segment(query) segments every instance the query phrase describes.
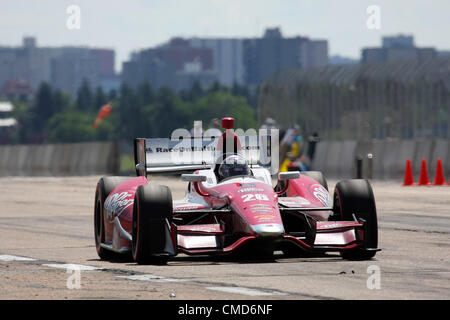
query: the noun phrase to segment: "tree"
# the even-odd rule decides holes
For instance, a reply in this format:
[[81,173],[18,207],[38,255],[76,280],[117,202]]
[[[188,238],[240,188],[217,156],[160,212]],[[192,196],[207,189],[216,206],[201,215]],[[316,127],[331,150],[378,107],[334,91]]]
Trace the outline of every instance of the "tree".
[[187,101],[190,102],[194,101],[198,99],[206,94],[205,92],[198,81],[196,81],[189,90],[184,90],[180,92],[180,96],[183,101]]
[[141,109],[141,105],[134,90],[127,85],[123,84],[120,89],[120,97],[115,105],[113,110],[117,115],[118,120],[117,121],[118,128],[120,131],[119,136],[123,139],[132,139],[139,135],[140,130],[142,121]]
[[53,95],[52,89],[48,83],[44,82],[40,85],[38,92],[37,97],[35,103],[35,110],[36,118],[39,127],[44,127],[45,123],[53,114],[55,110]]
[[93,111],[94,109],[93,103],[94,105],[93,95],[91,89],[87,80],[84,80],[82,84],[79,88],[77,92],[77,98],[76,105],[78,110],[83,111]]
[[138,89],[137,92],[140,102],[141,105],[148,105],[153,103],[155,98],[154,92],[153,92],[151,87],[149,83],[148,82],[144,82],[146,83],[141,84]]
[[178,95],[171,89],[167,87],[162,87],[157,94],[155,103],[144,108],[145,110],[142,118],[144,122],[143,124],[146,128],[145,132],[155,137],[168,137],[176,128],[184,127],[191,122],[188,112],[190,105],[182,101]]
[[97,87],[94,98],[94,102],[93,107],[94,107],[94,111],[98,111],[99,109],[100,108],[108,102],[107,99],[106,95],[104,93],[102,88],[101,87]]
[[257,128],[257,123],[255,110],[248,105],[245,97],[235,96],[230,91],[215,91],[201,98],[194,103],[191,112],[191,117],[198,118],[194,120],[201,120],[205,123],[209,123],[210,120],[214,118],[221,118],[226,116],[230,116],[236,118],[236,128],[248,129],[249,128]]
[[49,137],[50,142],[55,143],[82,142],[95,140],[96,133],[93,128],[93,124],[95,116],[81,111],[74,110],[55,114],[50,120],[48,126],[50,132]]
[[72,107],[72,101],[70,95],[66,94],[62,92],[58,89],[53,90],[53,112],[55,113],[67,110]]
[[42,142],[46,140],[47,134],[46,125],[48,120],[51,118],[55,111],[54,99],[52,90],[51,86],[47,83],[43,82],[40,86],[32,108],[30,111],[29,123],[25,124],[22,128],[22,130],[26,130],[27,132],[26,136],[34,142]]

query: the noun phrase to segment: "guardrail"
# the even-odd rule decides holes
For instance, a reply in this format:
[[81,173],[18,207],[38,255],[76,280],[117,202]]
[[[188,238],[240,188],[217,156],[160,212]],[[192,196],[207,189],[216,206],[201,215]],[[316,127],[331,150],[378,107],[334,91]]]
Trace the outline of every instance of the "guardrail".
[[420,171],[421,164],[421,160],[424,159],[430,164],[430,172],[434,172],[437,158],[441,159],[444,170],[450,169],[450,140],[446,139],[418,139],[414,140],[375,140],[368,142],[344,141],[322,141],[318,143],[313,161],[311,165],[312,170],[318,170],[323,172],[327,177],[334,178],[356,178],[358,175],[364,178],[383,179],[402,179],[404,174],[406,160],[411,159],[413,174],[418,175]]
[[120,159],[119,150],[119,144],[115,142],[90,142],[86,143],[49,144],[43,145],[0,145],[0,176],[60,176],[83,175],[106,174],[117,174],[119,171],[119,163]]

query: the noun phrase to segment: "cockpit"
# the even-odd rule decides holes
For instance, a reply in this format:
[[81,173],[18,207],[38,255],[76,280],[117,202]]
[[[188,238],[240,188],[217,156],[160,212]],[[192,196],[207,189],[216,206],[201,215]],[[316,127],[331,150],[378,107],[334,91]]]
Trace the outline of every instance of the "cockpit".
[[216,163],[216,167],[217,171],[215,170],[217,181],[219,182],[225,179],[236,176],[251,176],[252,174],[247,160],[243,157],[238,154],[232,154],[223,156],[223,160],[218,163]]

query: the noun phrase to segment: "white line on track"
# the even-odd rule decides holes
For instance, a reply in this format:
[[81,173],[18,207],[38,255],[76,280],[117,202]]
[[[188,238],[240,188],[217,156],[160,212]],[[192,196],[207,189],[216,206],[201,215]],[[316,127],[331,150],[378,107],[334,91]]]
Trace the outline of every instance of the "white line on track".
[[36,259],[24,257],[11,255],[0,255],[0,261],[36,261]]
[[[287,295],[289,294],[273,290],[261,290],[243,287],[235,287],[217,286],[215,287],[206,287],[206,289],[211,290],[251,296],[280,296]],[[159,282],[187,282],[192,281],[192,279],[168,278],[151,274],[142,274],[144,275],[121,276],[117,276],[117,278],[140,281]],[[92,266],[76,264],[70,264],[57,263],[53,264],[42,264],[42,266],[70,270],[88,271],[103,270],[105,268]],[[4,261],[8,262],[13,261],[36,261],[36,259],[25,257],[10,255],[0,255],[0,261]]]
[[206,287],[206,289],[217,291],[219,291],[229,293],[239,294],[251,296],[276,296],[287,295],[289,294],[277,291],[267,290],[259,290],[250,288],[240,287]]
[[90,271],[99,270],[103,270],[104,268],[99,267],[89,266],[77,264],[45,264],[41,265],[44,266],[69,270]]
[[[232,293],[251,296],[282,296],[289,294],[273,290],[259,290],[250,288],[240,287],[219,287],[206,287],[206,289],[211,290],[219,291],[228,293]],[[132,280],[142,281],[157,282],[185,282],[194,281],[191,279],[171,278],[167,278],[150,274],[145,274],[143,275],[121,276],[117,276],[117,278]]]
[[131,280],[145,281],[156,282],[181,282],[192,281],[189,279],[169,278],[167,278],[150,274],[146,274],[142,275],[124,276],[118,276],[116,277]]

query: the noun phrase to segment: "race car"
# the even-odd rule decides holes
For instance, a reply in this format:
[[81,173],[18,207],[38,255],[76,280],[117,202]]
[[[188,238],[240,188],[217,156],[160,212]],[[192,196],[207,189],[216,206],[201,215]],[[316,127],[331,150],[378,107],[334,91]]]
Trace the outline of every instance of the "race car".
[[[355,179],[341,181],[336,184],[333,196],[329,193],[326,180],[320,171],[280,172],[273,183],[273,174],[261,152],[271,145],[270,134],[258,140],[252,148],[247,137],[237,135],[234,131],[234,118],[222,118],[224,133],[219,138],[155,139],[136,138],[134,142],[134,154],[137,177],[103,177],[98,182],[95,194],[94,224],[96,249],[100,259],[110,259],[119,254],[131,256],[139,264],[163,264],[180,253],[191,255],[216,255],[231,254],[271,256],[276,250],[288,257],[339,252],[343,258],[359,260],[371,259],[379,250],[376,206],[371,185],[367,180]],[[181,179],[187,182],[185,198],[173,201],[171,191],[167,186],[152,183],[152,173],[181,173]]]

